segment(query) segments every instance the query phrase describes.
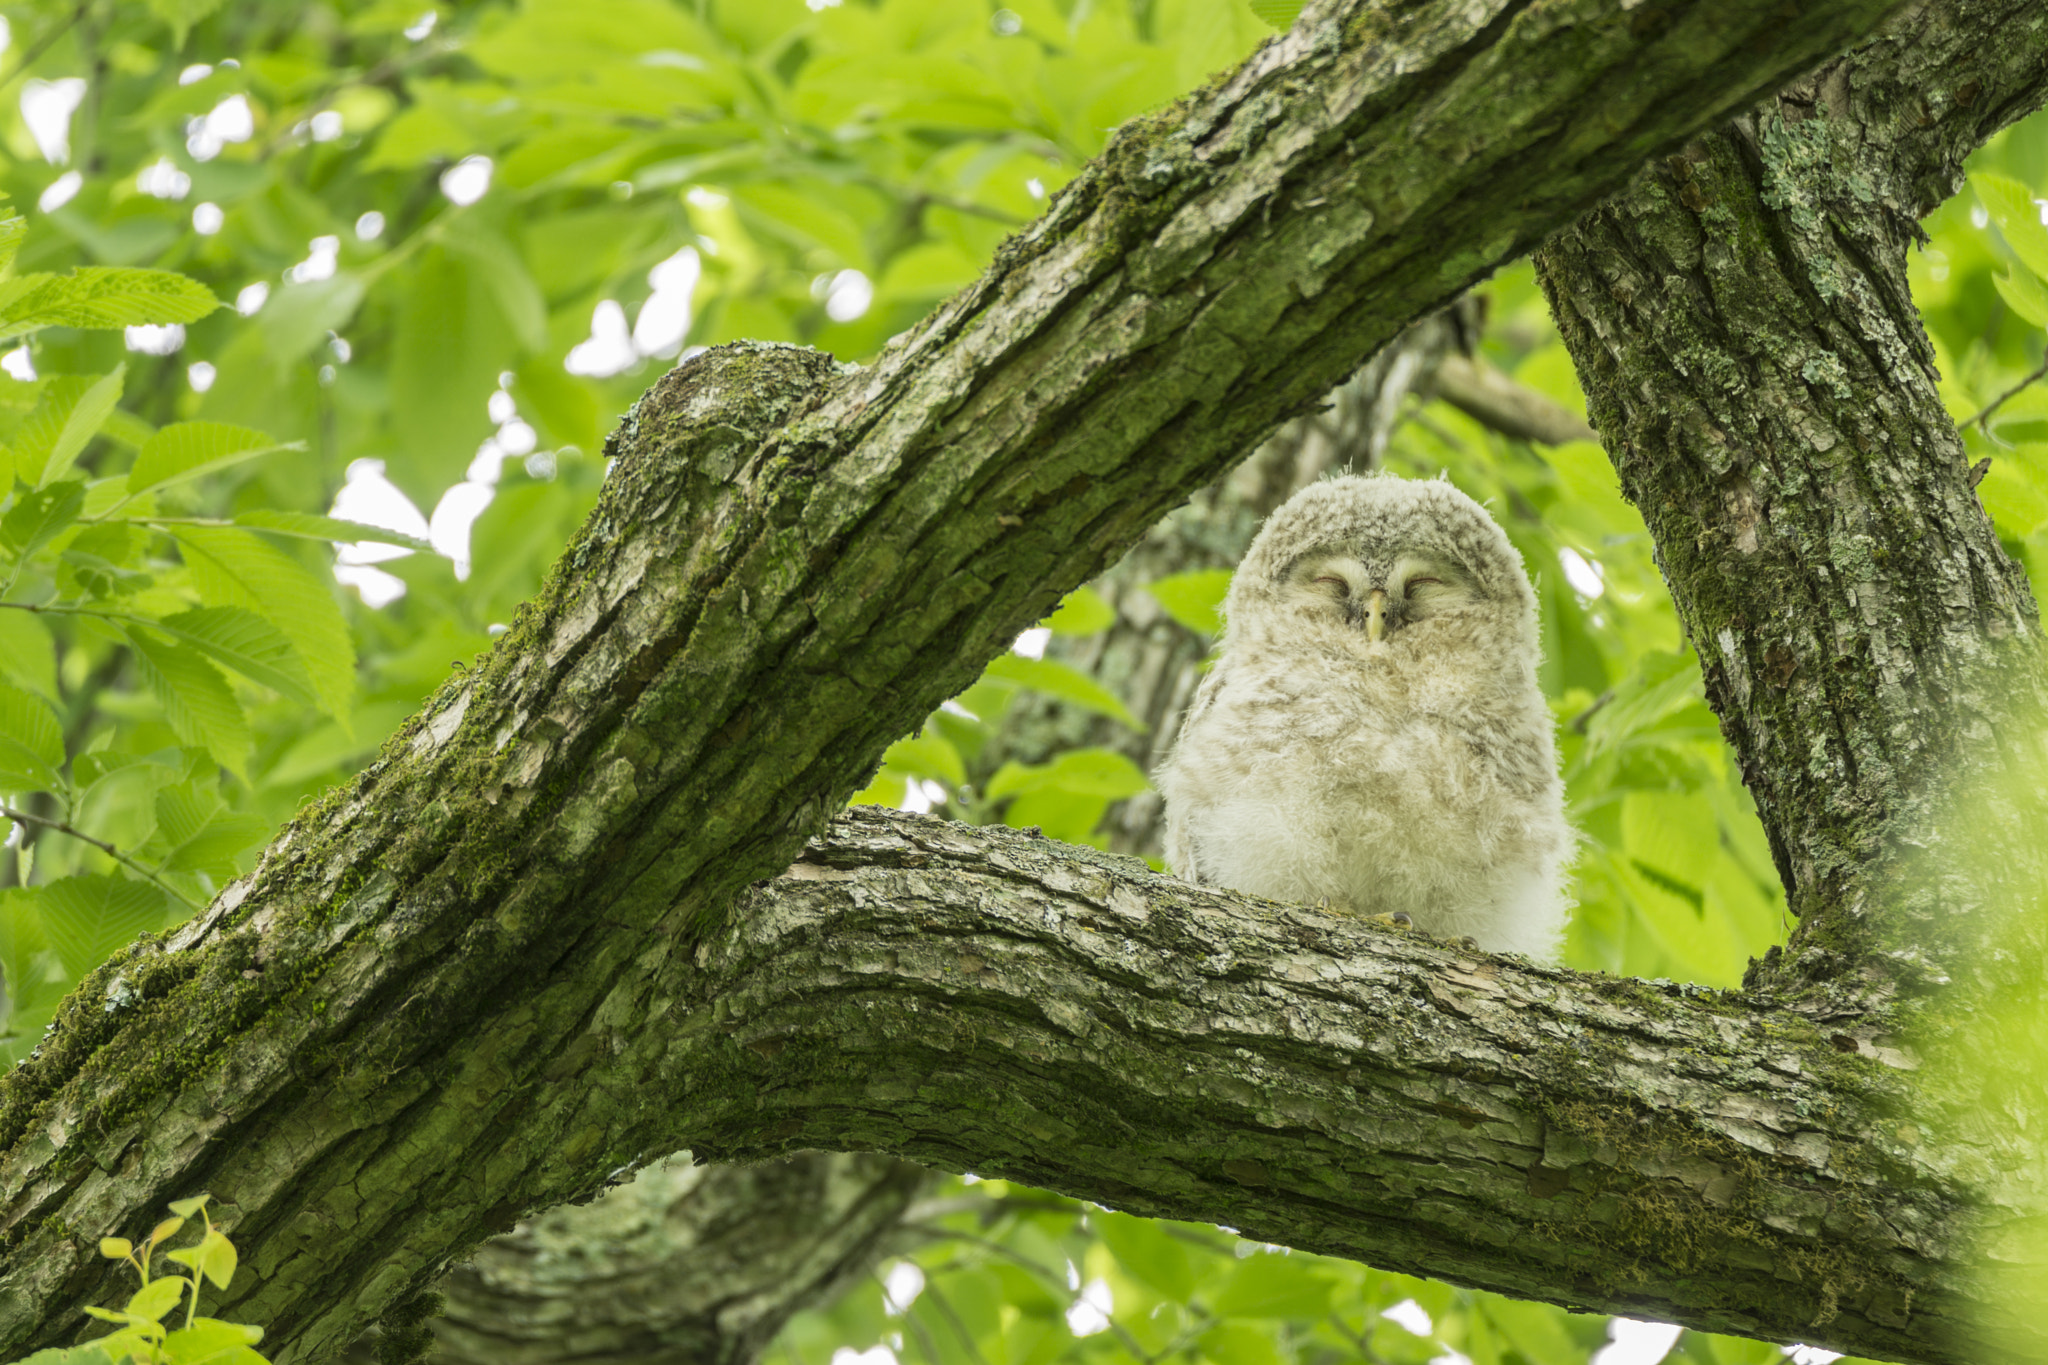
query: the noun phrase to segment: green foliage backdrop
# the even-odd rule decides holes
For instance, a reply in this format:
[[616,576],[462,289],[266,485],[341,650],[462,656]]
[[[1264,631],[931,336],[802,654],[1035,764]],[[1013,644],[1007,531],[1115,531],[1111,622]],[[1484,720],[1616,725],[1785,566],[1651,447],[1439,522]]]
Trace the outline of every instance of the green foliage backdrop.
[[[1,6],[0,185],[21,213],[0,224],[0,576],[0,791],[13,831],[0,855],[0,1054],[22,1056],[80,975],[127,939],[179,920],[244,868],[299,803],[359,766],[448,671],[489,646],[593,502],[614,418],[682,349],[746,337],[802,342],[860,361],[962,284],[1127,120],[1240,59],[1270,32],[1256,6],[1188,0],[524,0],[283,4],[251,0],[78,0]],[[1725,986],[1786,927],[1772,862],[1655,570],[1647,537],[1596,445],[1533,449],[1432,404],[1399,429],[1388,463],[1406,474],[1449,477],[1491,505],[1539,579],[1547,662],[1581,852],[1571,965]],[[1604,1323],[1242,1242],[1225,1230],[1152,1224],[997,1183],[953,1184],[918,1227],[924,1244],[880,1282],[792,1325],[777,1353],[807,1364],[884,1345],[906,1361],[1200,1360],[1581,1361],[1607,1338]],[[2035,119],[1979,155],[1971,189],[1932,217],[1911,275],[1972,453],[1992,460],[1980,490],[2010,548],[2034,568],[2048,553],[2048,227],[2048,125]],[[1043,693],[1133,726],[1125,700],[1057,661],[1014,655],[894,749],[865,799],[900,803],[913,784],[943,812],[1091,840],[1108,805],[1143,789],[1146,775],[1111,750],[1083,750],[967,782],[986,738],[1021,691]],[[1576,384],[1526,267],[1492,282],[1485,356],[1525,385],[1578,408]],[[1150,585],[1167,614],[1206,639],[1228,575],[1202,572]],[[1671,1359],[1729,1364],[1780,1359],[1774,1347],[1687,1335]],[[1109,609],[1084,589],[1048,625],[1081,636],[1109,627]],[[335,543],[393,578],[368,577],[375,607],[335,579]]]

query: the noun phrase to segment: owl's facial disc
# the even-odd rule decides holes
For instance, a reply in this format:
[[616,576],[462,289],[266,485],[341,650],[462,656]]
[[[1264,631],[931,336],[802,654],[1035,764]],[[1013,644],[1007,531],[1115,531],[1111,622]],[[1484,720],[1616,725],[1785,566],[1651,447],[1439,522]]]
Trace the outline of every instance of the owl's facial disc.
[[1387,559],[1369,560],[1339,551],[1303,556],[1288,575],[1297,591],[1339,610],[1346,623],[1366,634],[1368,644],[1379,644],[1408,624],[1473,600],[1478,595],[1469,574],[1454,561],[1427,554],[1406,554]]

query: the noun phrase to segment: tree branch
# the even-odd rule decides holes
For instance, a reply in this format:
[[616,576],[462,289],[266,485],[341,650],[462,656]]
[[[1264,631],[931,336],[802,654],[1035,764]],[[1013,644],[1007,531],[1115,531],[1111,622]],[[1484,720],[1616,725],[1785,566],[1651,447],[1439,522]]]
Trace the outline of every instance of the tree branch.
[[784,877],[758,888],[670,1015],[683,1045],[670,1058],[704,1158],[746,1160],[849,1139],[926,1162],[1075,1193],[1139,1214],[1226,1222],[1249,1236],[1565,1305],[1915,1361],[2011,1358],[2025,1341],[1988,1338],[1977,1325],[1983,1287],[1959,1251],[1970,1205],[1954,1154],[1902,1123],[1916,1060],[1862,1021],[1729,993],[1540,968],[1421,936],[1182,884],[1130,858],[864,807],[839,818]]

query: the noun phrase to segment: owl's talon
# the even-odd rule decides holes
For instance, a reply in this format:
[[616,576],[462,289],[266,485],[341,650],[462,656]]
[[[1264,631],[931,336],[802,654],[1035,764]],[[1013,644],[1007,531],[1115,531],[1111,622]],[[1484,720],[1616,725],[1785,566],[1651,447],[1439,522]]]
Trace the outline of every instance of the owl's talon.
[[1412,918],[1405,912],[1394,912],[1388,918],[1393,925],[1404,928],[1410,928],[1414,925]]

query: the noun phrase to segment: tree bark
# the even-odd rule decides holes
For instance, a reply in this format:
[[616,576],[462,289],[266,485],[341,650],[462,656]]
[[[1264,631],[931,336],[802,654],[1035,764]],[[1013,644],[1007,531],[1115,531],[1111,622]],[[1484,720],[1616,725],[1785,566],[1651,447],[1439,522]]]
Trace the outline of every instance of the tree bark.
[[786,876],[757,889],[725,935],[710,943],[687,1021],[703,1158],[749,1160],[804,1145],[853,1141],[930,1163],[1075,1192],[1137,1214],[1212,1221],[1223,1215],[1247,1236],[1566,1305],[1904,1360],[2004,1360],[2048,1342],[2037,1326],[1997,1336],[1978,1325],[1989,1304],[1967,1253],[1973,1156],[1924,1138],[1911,1116],[1916,1061],[1864,1021],[1761,997],[1542,968],[1334,915],[1190,887],[1123,856],[863,807],[837,819]]
[[810,1153],[749,1166],[704,1166],[681,1157],[654,1163],[592,1204],[554,1208],[489,1243],[441,1284],[446,1308],[431,1324],[441,1365],[607,1365],[746,1365],[758,1358],[793,1312],[829,1298],[872,1270],[899,1231],[901,1219],[931,1178],[919,1167],[881,1157]]
[[[791,1140],[748,1131],[750,1053],[728,1031],[748,1002],[707,996],[747,920],[733,893],[785,866],[894,739],[1180,498],[1399,330],[1614,187],[1643,156],[1697,132],[1879,19],[1885,0],[1806,5],[1788,17],[1776,3],[1434,4],[1318,8],[1229,79],[1124,132],[977,283],[865,372],[792,349],[741,347],[702,357],[657,384],[621,429],[604,498],[544,590],[480,669],[452,680],[361,776],[285,829],[256,870],[191,923],[89,976],[37,1053],[0,1083],[0,1351],[71,1339],[83,1307],[124,1293],[95,1240],[146,1222],[165,1200],[210,1187],[250,1254],[222,1315],[265,1323],[279,1365],[325,1358],[526,1210],[586,1196],[651,1154]],[[1175,1206],[1247,1227],[1272,1225],[1260,1185],[1156,1169]],[[889,1149],[898,1130],[867,1115],[809,1133],[813,1143]],[[1446,1259],[1547,1297],[1574,1297],[1479,1252]],[[1140,1166],[1123,1160],[1111,1185],[1067,1188],[1128,1204]],[[1394,1262],[1424,1264],[1421,1221],[1407,1221]],[[1427,992],[1422,977],[1390,968],[1384,990]],[[929,981],[900,987],[895,1009],[929,997]],[[1536,1261],[1576,1241],[1561,1221]],[[1178,1103],[1210,1103],[1191,1082]]]
[[1937,396],[1933,354],[1908,290],[1905,257],[1921,216],[1961,185],[1961,160],[1997,128],[2043,103],[2048,52],[2038,5],[1990,1],[1920,9],[1862,52],[1827,67],[1659,166],[1538,252],[1539,272],[1627,495],[1644,514],[1686,632],[1701,656],[1707,691],[1757,802],[1799,929],[1760,979],[1890,997],[2041,956],[2040,921],[2000,911],[2048,873],[2038,831],[1982,823],[1987,789],[2040,769],[2039,725],[2048,692],[2036,603],[1976,497],[1959,434]]

